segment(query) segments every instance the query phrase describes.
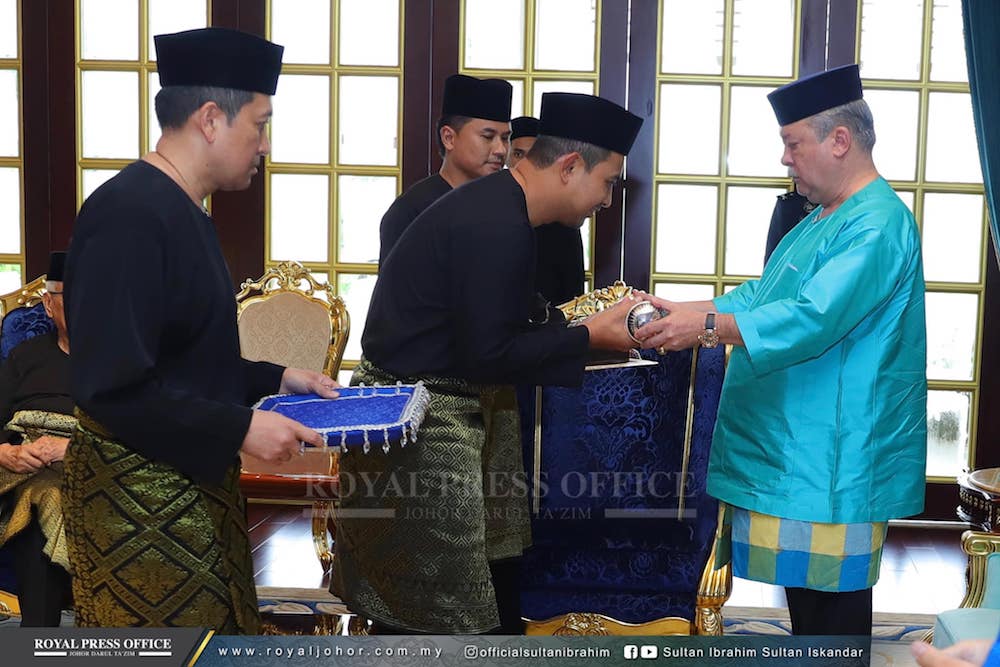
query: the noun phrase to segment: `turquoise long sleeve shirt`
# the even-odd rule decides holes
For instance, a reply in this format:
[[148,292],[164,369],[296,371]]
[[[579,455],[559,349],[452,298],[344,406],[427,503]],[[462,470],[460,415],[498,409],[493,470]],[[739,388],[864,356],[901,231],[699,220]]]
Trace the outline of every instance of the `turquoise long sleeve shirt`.
[[781,241],[760,277],[713,301],[719,312],[733,314],[745,344],[732,348],[711,450],[707,487],[710,494],[735,506],[783,518],[826,523],[852,523],[878,521],[918,514],[923,509],[926,453],[926,340],[924,286],[919,236],[913,215],[884,179],[878,177],[825,218],[818,207]]

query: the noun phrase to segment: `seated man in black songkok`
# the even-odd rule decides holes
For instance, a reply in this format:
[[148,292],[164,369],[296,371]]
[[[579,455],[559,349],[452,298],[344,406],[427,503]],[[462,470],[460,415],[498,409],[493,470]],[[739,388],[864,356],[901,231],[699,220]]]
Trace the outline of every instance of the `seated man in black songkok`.
[[12,551],[23,627],[59,626],[62,608],[70,601],[70,579],[61,505],[62,461],[72,431],[76,424],[70,392],[69,343],[63,309],[63,275],[65,252],[53,252],[51,256],[42,299],[46,313],[55,325],[54,331],[28,339],[14,348],[0,370],[0,449],[0,544]]

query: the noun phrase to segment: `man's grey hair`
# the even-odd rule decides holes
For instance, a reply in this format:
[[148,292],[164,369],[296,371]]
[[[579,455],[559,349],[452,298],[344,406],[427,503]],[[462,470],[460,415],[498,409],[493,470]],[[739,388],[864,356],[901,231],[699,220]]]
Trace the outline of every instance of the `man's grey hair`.
[[155,111],[161,129],[180,129],[195,111],[209,101],[215,102],[227,117],[227,122],[231,124],[243,106],[253,101],[254,92],[211,86],[169,86],[161,89],[155,97]]
[[870,108],[862,98],[821,112],[809,118],[807,123],[814,131],[818,140],[822,141],[838,126],[846,126],[851,133],[854,142],[866,154],[871,155],[876,139],[873,117]]
[[50,293],[56,291],[54,292],[59,292],[63,290],[58,289],[62,282],[63,281],[46,280],[44,284],[46,292]]
[[575,152],[580,155],[588,172],[595,166],[611,157],[611,150],[582,141],[546,135],[539,135],[529,151],[525,156],[534,166],[544,169],[552,165],[562,156]]

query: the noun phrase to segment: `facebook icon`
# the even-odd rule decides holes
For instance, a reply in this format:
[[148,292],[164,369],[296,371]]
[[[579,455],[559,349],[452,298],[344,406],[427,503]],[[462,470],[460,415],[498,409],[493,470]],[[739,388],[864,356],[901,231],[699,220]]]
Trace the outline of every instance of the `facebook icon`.
[[636,645],[624,645],[624,659],[637,659],[639,654],[639,647]]

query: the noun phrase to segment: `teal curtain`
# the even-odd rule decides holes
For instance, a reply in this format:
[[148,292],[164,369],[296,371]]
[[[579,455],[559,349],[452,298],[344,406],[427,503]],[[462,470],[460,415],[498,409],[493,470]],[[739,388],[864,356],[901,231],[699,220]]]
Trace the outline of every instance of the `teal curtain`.
[[1000,195],[1000,48],[997,43],[1000,36],[1000,0],[962,0],[964,31],[971,95],[976,131],[990,221],[991,235],[998,260],[1000,260],[1000,228],[998,224],[997,200]]

